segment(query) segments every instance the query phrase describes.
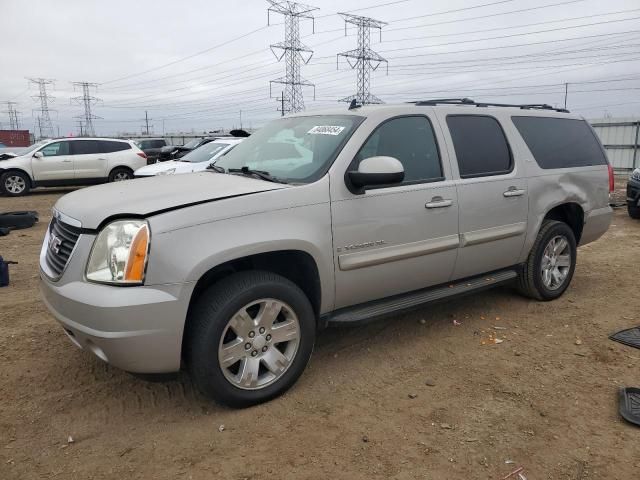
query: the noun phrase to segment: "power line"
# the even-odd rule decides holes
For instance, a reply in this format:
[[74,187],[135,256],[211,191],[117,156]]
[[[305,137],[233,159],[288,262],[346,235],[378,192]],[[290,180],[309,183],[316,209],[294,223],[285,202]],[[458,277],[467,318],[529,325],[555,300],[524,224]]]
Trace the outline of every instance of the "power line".
[[73,82],[74,89],[78,87],[82,88],[83,95],[81,96],[71,98],[71,102],[78,104],[82,104],[84,107],[84,114],[74,118],[79,118],[84,119],[84,134],[88,136],[95,136],[95,131],[93,123],[93,119],[97,119],[102,118],[92,114],[91,109],[92,105],[100,101],[100,99],[91,95],[89,90],[92,88],[97,88],[98,83],[80,82]]
[[[344,98],[340,101],[350,102],[354,100],[361,105],[383,103],[379,98],[370,93],[370,79],[371,71],[375,71],[382,63],[388,64],[387,60],[370,48],[370,41],[371,29],[380,29],[388,23],[366,17],[345,13],[340,13],[345,22],[345,37],[347,32],[347,25],[351,24],[356,26],[358,30],[358,48],[337,54],[337,61],[341,56],[346,58],[351,68],[357,70],[357,93]],[[354,64],[351,60],[355,60]]]

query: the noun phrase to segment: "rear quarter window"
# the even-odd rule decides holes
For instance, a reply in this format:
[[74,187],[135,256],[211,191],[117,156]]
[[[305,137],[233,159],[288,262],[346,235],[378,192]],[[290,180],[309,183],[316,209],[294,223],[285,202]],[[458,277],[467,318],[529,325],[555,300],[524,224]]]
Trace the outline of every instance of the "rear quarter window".
[[110,153],[127,150],[131,149],[131,145],[127,142],[113,141],[102,140],[100,141],[102,153]]
[[607,164],[606,157],[600,144],[591,128],[584,120],[544,117],[515,116],[511,119],[527,145],[538,165],[544,169],[571,168]]

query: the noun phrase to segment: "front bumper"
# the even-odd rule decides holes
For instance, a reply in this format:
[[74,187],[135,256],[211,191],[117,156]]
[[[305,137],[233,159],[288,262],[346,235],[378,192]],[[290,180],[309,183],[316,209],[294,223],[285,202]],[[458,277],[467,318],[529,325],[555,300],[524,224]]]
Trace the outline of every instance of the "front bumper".
[[75,345],[91,352],[104,361],[126,371],[138,373],[163,373],[174,372],[180,370],[182,335],[188,304],[180,298],[181,285],[170,285],[155,287],[134,287],[124,288],[80,282],[72,282],[59,286],[51,282],[41,273],[41,291],[44,302]]
[[84,278],[84,269],[94,237],[90,234],[82,234],[62,276],[55,280],[48,276],[44,256],[47,243],[46,239],[41,253],[40,288],[44,302],[74,344],[78,347],[89,351],[104,361],[124,370],[136,373],[168,373],[180,370],[182,337],[188,306],[195,282],[179,283],[148,286],[118,287],[87,282]]

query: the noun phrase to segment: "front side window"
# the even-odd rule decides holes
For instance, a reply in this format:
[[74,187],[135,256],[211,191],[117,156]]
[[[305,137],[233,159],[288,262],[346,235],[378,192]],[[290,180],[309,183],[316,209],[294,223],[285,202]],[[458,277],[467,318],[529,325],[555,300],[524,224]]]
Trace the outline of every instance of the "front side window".
[[243,141],[236,147],[217,161],[216,165],[227,169],[239,169],[245,166],[253,170],[267,171],[270,175],[291,183],[312,183],[324,175],[348,139],[364,117],[345,115],[319,115],[310,116],[284,118],[272,121]]
[[411,116],[392,119],[379,126],[364,144],[356,156],[356,160],[358,164],[366,158],[377,156],[388,156],[396,158],[402,163],[405,173],[403,183],[412,183],[425,182],[444,179],[435,135],[429,119],[423,116]]
[[77,140],[72,142],[71,149],[72,155],[77,155],[92,154],[101,153],[100,141],[95,140]]
[[471,178],[504,174],[510,172],[513,167],[512,155],[504,133],[498,121],[493,117],[481,115],[448,115],[447,122],[454,146],[461,178]]
[[40,151],[45,157],[56,156],[69,155],[69,142],[63,141],[51,143],[42,148]]
[[579,167],[597,165],[605,165],[607,161],[604,153],[595,135],[587,123],[583,120],[563,118],[514,116],[512,120],[534,157],[539,166],[544,169]]

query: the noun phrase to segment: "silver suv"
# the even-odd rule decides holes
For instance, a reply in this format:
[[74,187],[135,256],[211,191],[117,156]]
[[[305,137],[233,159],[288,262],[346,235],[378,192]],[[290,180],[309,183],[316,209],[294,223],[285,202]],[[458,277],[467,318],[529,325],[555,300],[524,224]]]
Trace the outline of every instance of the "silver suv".
[[497,106],[466,101],[425,101],[412,104],[357,107],[290,116],[271,122],[218,161],[213,170],[186,175],[158,177],[89,188],[66,195],[57,202],[40,256],[43,298],[73,343],[121,369],[144,374],[176,372],[184,364],[200,391],[229,406],[246,406],[269,400],[290,388],[309,362],[318,330],[329,324],[343,324],[383,317],[433,301],[512,281],[525,296],[544,301],[556,299],[568,288],[575,269],[576,247],[596,240],[608,229],[612,214],[608,201],[613,178],[603,149],[589,125],[580,117],[545,106]]

